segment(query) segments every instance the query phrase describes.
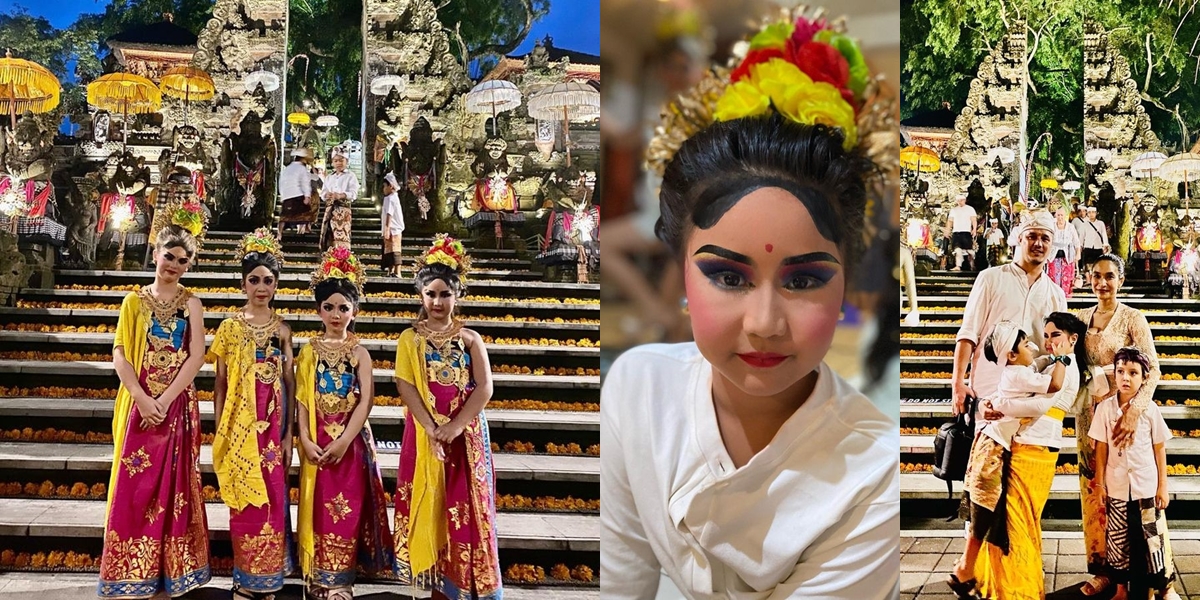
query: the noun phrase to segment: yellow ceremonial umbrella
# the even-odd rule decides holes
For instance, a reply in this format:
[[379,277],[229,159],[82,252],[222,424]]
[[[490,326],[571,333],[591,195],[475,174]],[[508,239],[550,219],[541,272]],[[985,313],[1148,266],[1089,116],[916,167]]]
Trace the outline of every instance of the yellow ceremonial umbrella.
[[1059,187],[1057,179],[1051,178],[1045,178],[1040,181],[1040,187],[1044,189],[1056,189]]
[[919,172],[935,172],[940,170],[940,159],[936,152],[928,148],[917,146],[909,146],[900,150],[900,163],[902,168]]
[[311,117],[306,112],[300,111],[289,113],[286,119],[289,124],[305,126],[311,124]]
[[147,78],[131,73],[116,72],[104,75],[87,85],[87,102],[101,110],[120,111],[124,116],[123,146],[127,147],[128,114],[145,114],[157,111],[161,105],[161,93],[158,87]]
[[161,92],[176,98],[184,99],[184,123],[187,124],[187,108],[191,100],[209,100],[215,96],[215,85],[210,75],[204,70],[189,66],[178,66],[166,71],[159,85]]
[[6,107],[14,125],[17,111],[28,111],[36,113],[43,113],[52,110],[58,106],[60,100],[61,86],[57,78],[46,68],[34,62],[12,57],[11,51],[7,51],[4,58],[0,59],[0,107]]

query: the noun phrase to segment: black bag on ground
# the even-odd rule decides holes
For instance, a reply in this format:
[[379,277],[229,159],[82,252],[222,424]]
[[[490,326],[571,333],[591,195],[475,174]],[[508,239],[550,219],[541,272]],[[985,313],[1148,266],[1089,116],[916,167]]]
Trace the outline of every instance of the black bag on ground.
[[975,435],[975,426],[976,398],[968,397],[964,403],[965,412],[957,416],[955,420],[944,424],[940,427],[934,442],[934,452],[933,475],[947,482],[948,496],[953,499],[952,482],[964,480]]

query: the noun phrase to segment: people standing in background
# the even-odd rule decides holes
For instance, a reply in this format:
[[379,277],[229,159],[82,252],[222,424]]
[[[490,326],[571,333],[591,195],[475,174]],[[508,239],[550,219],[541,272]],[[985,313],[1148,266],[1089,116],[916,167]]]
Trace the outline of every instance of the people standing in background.
[[386,274],[393,277],[400,277],[402,258],[402,236],[405,226],[404,218],[397,193],[399,186],[394,174],[390,172],[384,176],[383,191],[385,195],[382,210],[382,225],[383,245],[382,266]]
[[1061,288],[1068,300],[1072,295],[1076,279],[1076,261],[1080,246],[1080,241],[1075,228],[1068,223],[1066,208],[1059,208],[1055,213],[1056,220],[1053,235],[1052,257],[1047,266],[1048,273],[1053,281]]
[[973,269],[975,252],[975,242],[974,238],[978,223],[978,215],[974,208],[966,204],[967,196],[959,193],[956,197],[956,206],[949,211],[948,225],[952,233],[952,244],[954,251],[955,261],[954,265],[950,270],[956,271]]
[[284,226],[289,223],[298,224],[303,233],[305,216],[312,211],[311,207],[313,202],[312,192],[312,176],[310,172],[310,166],[312,162],[312,156],[309,150],[305,148],[295,148],[291,154],[293,159],[281,173],[279,185],[280,195],[283,200],[282,211],[277,231],[277,237],[282,240]]
[[999,226],[999,219],[991,218],[989,227],[985,233],[986,255],[989,266],[998,266],[1005,253],[1006,241],[1004,232]]
[[1087,217],[1081,229],[1083,233],[1081,240],[1082,249],[1081,258],[1086,271],[1101,255],[1110,251],[1110,247],[1105,224],[1097,220],[1097,208],[1091,205],[1087,210]]

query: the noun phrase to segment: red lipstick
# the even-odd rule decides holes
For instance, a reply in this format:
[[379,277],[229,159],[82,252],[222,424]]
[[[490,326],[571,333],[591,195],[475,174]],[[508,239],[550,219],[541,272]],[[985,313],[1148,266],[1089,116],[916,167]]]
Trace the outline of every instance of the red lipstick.
[[779,354],[754,352],[756,353],[739,353],[738,357],[751,366],[758,368],[770,368],[778,365],[789,357]]

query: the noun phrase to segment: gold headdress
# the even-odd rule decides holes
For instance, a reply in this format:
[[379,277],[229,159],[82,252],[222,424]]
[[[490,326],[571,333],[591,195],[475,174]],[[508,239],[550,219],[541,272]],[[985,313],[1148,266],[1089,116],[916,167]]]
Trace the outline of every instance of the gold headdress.
[[857,42],[846,35],[845,17],[827,23],[823,17],[824,9],[811,10],[804,5],[782,10],[777,17],[765,19],[748,43],[739,45],[729,67],[714,66],[699,83],[669,104],[664,111],[662,121],[646,152],[646,168],[661,175],[685,140],[716,122],[777,112],[788,119],[805,124],[823,124],[843,130],[846,148],[864,145],[867,156],[886,173],[892,171],[898,158],[895,148],[898,142],[894,97],[880,86],[881,78],[870,74]]
[[465,281],[470,267],[470,260],[461,241],[456,240],[443,232],[436,236],[432,245],[419,257],[419,266],[438,264],[443,264],[455,270],[458,274],[461,281]]
[[321,263],[313,273],[311,279],[310,289],[314,289],[318,284],[328,279],[340,278],[348,280],[361,292],[366,279],[365,269],[360,261],[347,247],[334,247],[325,252]]
[[246,255],[253,252],[269,254],[274,256],[281,267],[284,265],[284,257],[279,242],[274,236],[269,229],[265,227],[261,227],[243,237],[237,251],[238,260],[244,259]]

